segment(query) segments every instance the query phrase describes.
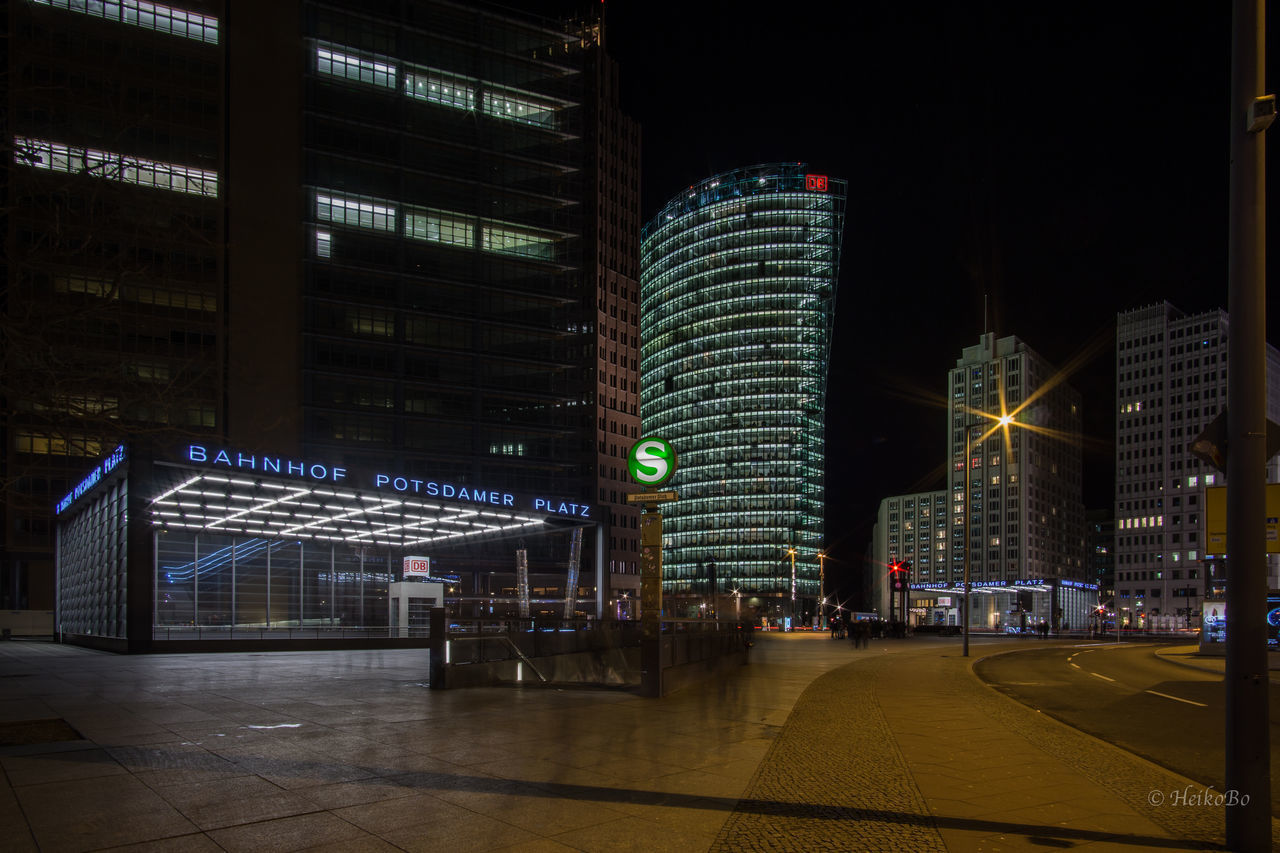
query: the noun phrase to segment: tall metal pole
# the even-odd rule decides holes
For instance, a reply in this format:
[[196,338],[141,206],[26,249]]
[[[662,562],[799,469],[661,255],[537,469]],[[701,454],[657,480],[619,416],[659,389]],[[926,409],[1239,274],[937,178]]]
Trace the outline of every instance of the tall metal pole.
[[974,425],[966,417],[965,432],[964,481],[963,562],[963,611],[962,615],[963,657],[969,657],[970,621],[970,530],[971,518],[970,505],[971,433]]
[[1225,762],[1227,847],[1245,853],[1271,850],[1271,817],[1268,672],[1265,623],[1267,588],[1265,550],[1266,379],[1265,374],[1265,162],[1263,129],[1251,124],[1253,104],[1264,91],[1265,6],[1262,0],[1233,0],[1230,121],[1229,334],[1227,493],[1227,551],[1229,555],[1227,594]]

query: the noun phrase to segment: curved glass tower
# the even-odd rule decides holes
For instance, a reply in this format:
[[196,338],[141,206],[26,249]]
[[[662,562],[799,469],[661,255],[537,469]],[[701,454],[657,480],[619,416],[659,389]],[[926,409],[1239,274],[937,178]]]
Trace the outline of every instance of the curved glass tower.
[[641,414],[643,434],[665,436],[677,450],[679,467],[671,483],[681,498],[664,506],[663,590],[667,612],[680,616],[726,604],[726,597],[739,592],[739,612],[807,620],[817,614],[824,505],[824,419],[827,372],[847,183],[809,172],[803,163],[757,165],[713,176],[675,197],[643,230],[641,256]]

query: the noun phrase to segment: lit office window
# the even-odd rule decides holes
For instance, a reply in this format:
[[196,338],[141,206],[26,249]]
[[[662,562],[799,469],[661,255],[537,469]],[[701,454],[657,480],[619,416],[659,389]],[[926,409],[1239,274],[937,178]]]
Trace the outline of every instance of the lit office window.
[[316,233],[316,256],[322,258],[330,258],[332,249],[332,232],[319,230]]
[[484,112],[489,115],[521,123],[554,130],[556,117],[556,106],[549,102],[540,100],[526,93],[490,87],[486,90],[484,96]]
[[359,82],[371,84],[387,88],[396,88],[396,71],[394,66],[386,62],[342,52],[323,46],[316,46],[316,66],[319,73]]
[[410,210],[406,212],[405,231],[407,237],[461,247],[474,247],[476,219],[438,210]]
[[14,448],[15,452],[43,455],[89,457],[97,457],[103,454],[102,443],[97,439],[79,435],[57,435],[35,432],[19,432],[14,435]]
[[85,173],[108,180],[215,198],[218,193],[218,176],[216,172],[167,163],[152,161],[117,153],[75,147],[53,142],[14,137],[15,163],[36,168],[72,174]]
[[424,69],[405,72],[405,94],[414,98],[473,112],[476,105],[477,80],[433,69]]
[[364,198],[340,196],[322,193],[316,193],[316,220],[374,230],[395,232],[396,228],[396,209],[391,203]]
[[34,3],[97,17],[210,44],[217,44],[219,39],[217,18],[141,0],[30,0]]
[[481,246],[484,251],[548,260],[553,259],[554,239],[546,234],[504,226],[486,224],[482,228]]

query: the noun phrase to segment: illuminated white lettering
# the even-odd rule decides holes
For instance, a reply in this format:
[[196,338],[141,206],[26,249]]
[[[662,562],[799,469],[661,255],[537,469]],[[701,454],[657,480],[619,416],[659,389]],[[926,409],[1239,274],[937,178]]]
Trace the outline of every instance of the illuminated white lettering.
[[534,500],[534,504],[535,510],[539,509],[543,509],[548,507],[547,500],[539,498]]
[[251,469],[255,469],[255,457],[251,456],[246,457],[242,454],[237,454],[237,467],[247,467]]
[[454,497],[456,494],[456,488],[449,484],[444,484],[441,491],[443,497]]
[[457,496],[459,500],[469,500],[471,497],[466,487],[462,487],[458,492]]
[[215,457],[213,461],[216,464],[221,463],[230,467],[233,464],[229,456],[226,451],[220,450]]
[[325,479],[327,472],[327,470],[325,466],[318,464],[313,464],[310,469],[310,475],[316,479]]
[[434,482],[427,482],[427,493],[432,496],[439,496],[440,491],[438,483]]
[[207,451],[203,446],[197,445],[190,445],[188,448],[188,457],[190,461],[201,462],[207,461]]
[[503,505],[508,506],[514,506],[514,497],[509,494],[503,494]]
[[420,493],[423,482],[422,480],[414,479],[409,480],[413,486],[414,493]]
[[406,479],[401,477],[396,477],[392,484],[397,491],[405,491],[408,487],[408,483]]
[[301,476],[305,474],[305,468],[303,464],[290,461],[287,464],[287,473]]
[[377,488],[387,484],[390,480],[389,476],[384,474],[377,474],[375,477],[375,488]]
[[346,468],[336,468],[336,467],[332,469],[333,479],[335,482],[341,479],[345,479],[346,475]]
[[278,458],[274,458],[264,457],[262,461],[262,468],[264,472],[271,471],[275,473],[280,473],[281,467],[281,460]]

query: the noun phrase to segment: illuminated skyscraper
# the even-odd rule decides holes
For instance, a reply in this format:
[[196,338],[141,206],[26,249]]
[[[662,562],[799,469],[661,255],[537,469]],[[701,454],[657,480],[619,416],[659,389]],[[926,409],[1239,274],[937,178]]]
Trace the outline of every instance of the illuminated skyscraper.
[[664,593],[668,612],[683,613],[714,605],[713,596],[741,592],[744,604],[774,616],[815,614],[820,588],[818,554],[823,545],[826,382],[847,183],[809,172],[803,163],[761,165],[718,174],[679,194],[643,229],[641,251],[641,432],[669,438],[679,455],[679,467],[672,482],[681,499],[664,507]]

